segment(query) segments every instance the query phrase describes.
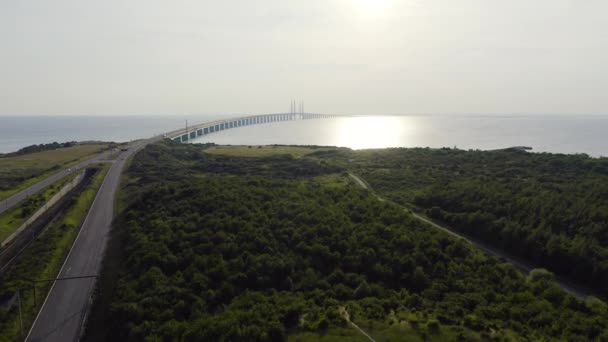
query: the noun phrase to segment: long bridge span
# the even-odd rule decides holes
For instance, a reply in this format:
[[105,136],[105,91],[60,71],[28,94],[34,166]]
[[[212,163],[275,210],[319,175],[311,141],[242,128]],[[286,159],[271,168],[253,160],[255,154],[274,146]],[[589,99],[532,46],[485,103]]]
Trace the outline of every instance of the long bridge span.
[[225,130],[246,126],[276,122],[300,120],[319,119],[345,117],[344,115],[323,114],[313,113],[280,113],[278,114],[267,114],[255,115],[233,118],[218,120],[206,123],[195,125],[167,133],[165,136],[177,142],[187,142],[198,137]]
[[142,140],[135,141],[129,144],[112,164],[93,201],[87,215],[63,264],[52,285],[25,340],[32,341],[58,342],[79,340],[86,322],[96,282],[95,276],[99,275],[107,241],[114,216],[114,199],[120,185],[120,178],[128,159],[147,145],[168,138],[185,143],[195,137],[237,127],[282,121],[314,119],[338,117],[333,115],[302,113],[296,114],[280,114],[255,115],[215,121],[177,130]]

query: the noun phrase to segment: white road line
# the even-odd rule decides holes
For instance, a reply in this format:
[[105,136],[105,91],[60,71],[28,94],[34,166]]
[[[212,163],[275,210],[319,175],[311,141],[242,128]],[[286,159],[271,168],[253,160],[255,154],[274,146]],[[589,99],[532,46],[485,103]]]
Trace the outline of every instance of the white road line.
[[[44,308],[46,303],[52,292],[57,281],[54,281],[50,289],[47,294],[43,303],[38,312],[34,321],[31,326],[25,340],[27,342],[33,330],[40,315]],[[101,193],[104,186],[110,175],[110,170],[108,170],[101,185],[99,187],[96,194],[94,200],[89,208],[87,215],[81,226],[81,228],[85,225],[89,217],[91,210],[94,206],[98,198]],[[57,275],[61,275],[62,272],[81,234],[82,230],[80,228],[78,234],[74,241],[69,252],[64,261]]]

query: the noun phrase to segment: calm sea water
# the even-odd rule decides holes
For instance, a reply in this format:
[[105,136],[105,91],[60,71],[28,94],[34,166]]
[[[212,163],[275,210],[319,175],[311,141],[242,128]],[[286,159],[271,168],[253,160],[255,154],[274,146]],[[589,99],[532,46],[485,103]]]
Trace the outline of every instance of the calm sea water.
[[594,156],[608,156],[608,116],[549,116],[490,116],[435,115],[431,116],[399,116],[361,117],[283,122],[244,127],[198,138],[195,142],[214,142],[219,144],[250,145],[275,144],[301,144],[343,146],[357,149],[368,148],[399,147],[457,147],[463,149],[480,149],[485,150],[524,145],[532,147],[536,152],[577,153],[584,153]]
[[[294,121],[256,125],[223,131],[199,138],[194,142],[214,142],[220,144],[237,144],[252,145],[275,144],[327,145],[355,148],[410,147],[456,147],[464,149],[494,149],[520,145],[531,146],[536,152],[586,153],[593,156],[608,156],[608,115],[560,116],[556,115],[512,116],[421,115],[417,116],[382,116]],[[27,145],[57,141],[85,140],[126,141],[146,137],[185,126],[185,117],[123,117],[0,117],[0,152],[10,152]],[[200,116],[187,118],[191,124],[215,120],[221,116]]]
[[179,117],[173,116],[153,116],[149,117],[139,116],[106,117],[62,116],[53,117],[49,116],[7,117],[0,116],[0,153],[11,152],[28,145],[56,142],[99,140],[121,142],[148,137],[185,126],[185,120],[188,119],[190,123],[199,123],[218,119],[218,116]]

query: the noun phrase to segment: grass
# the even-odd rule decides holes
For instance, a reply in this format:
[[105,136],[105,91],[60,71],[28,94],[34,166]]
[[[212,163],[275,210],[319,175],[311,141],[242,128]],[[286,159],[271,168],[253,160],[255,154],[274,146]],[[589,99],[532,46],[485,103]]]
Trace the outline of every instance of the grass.
[[18,228],[33,214],[40,208],[65,185],[74,179],[79,174],[75,174],[60,180],[36,194],[18,204],[17,206],[0,215],[0,241],[4,240]]
[[100,153],[109,146],[105,144],[85,144],[81,145],[29,154],[9,157],[0,158],[0,181],[6,185],[0,188],[0,199],[6,198],[30,186],[56,172],[61,169],[64,169],[76,164],[84,158]]
[[287,340],[290,342],[311,342],[315,341],[328,342],[369,342],[369,339],[368,339],[353,328],[347,327],[349,328],[333,328],[322,334],[311,332],[300,332],[289,335]]
[[75,204],[67,214],[64,220],[64,224],[76,227],[80,225],[84,219],[96,195],[97,191],[104,179],[106,174],[111,166],[111,164],[103,164],[101,171],[95,175],[90,186],[80,195]]
[[231,156],[248,157],[264,157],[278,155],[290,155],[295,158],[299,158],[317,151],[328,150],[332,148],[321,148],[298,146],[267,145],[269,146],[212,146],[204,151],[208,153]]
[[[0,288],[0,294],[12,294],[19,288],[23,289],[22,296],[22,302],[24,325],[24,331],[28,331],[35,318],[43,300],[50,288],[50,284],[38,287],[36,293],[38,300],[37,305],[34,304],[33,292],[29,289],[31,284],[21,279],[39,279],[54,278],[58,273],[74,241],[101,184],[110,166],[109,164],[104,164],[99,171],[93,177],[88,187],[74,198],[74,202],[56,222],[27,249],[16,264],[4,277],[4,282]],[[18,311],[14,308],[9,312],[0,311],[0,341],[12,341],[20,339]]]
[[485,341],[490,340],[511,341],[515,342],[524,341],[526,340],[514,332],[507,329],[500,329],[490,332],[481,333],[470,329],[461,325],[442,325],[439,321],[419,312],[400,311],[399,313],[391,312],[384,321],[368,320],[363,319],[356,322],[359,326],[377,341],[421,341],[434,341],[438,342],[445,341]]
[[341,188],[354,185],[354,181],[347,176],[343,174],[337,174],[333,173],[335,174],[330,174],[319,176],[314,177],[313,180],[321,185],[332,188]]
[[[368,333],[377,341],[389,342],[412,341],[416,342],[431,341],[457,341],[457,333],[450,327],[443,327],[443,329],[435,333],[428,333],[423,336],[422,334],[406,324],[388,326],[380,322],[374,322],[372,329],[360,324],[361,328]],[[288,341],[293,342],[311,342],[315,341],[336,342],[369,342],[370,340],[354,328],[349,326],[345,328],[333,328],[321,334],[312,332],[300,332],[289,335]],[[480,341],[478,334],[472,333],[465,335],[473,341]]]

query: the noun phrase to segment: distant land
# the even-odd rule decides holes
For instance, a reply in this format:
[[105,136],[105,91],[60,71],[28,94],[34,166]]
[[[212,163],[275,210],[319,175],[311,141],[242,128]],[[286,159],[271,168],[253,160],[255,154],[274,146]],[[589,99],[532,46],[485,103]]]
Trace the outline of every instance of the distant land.
[[[425,115],[387,116],[370,116],[322,121],[285,122],[241,128],[204,137],[200,142],[215,142],[220,144],[247,145],[286,144],[340,146],[357,149],[395,147],[457,147],[461,149],[473,149],[490,150],[522,145],[532,147],[534,152],[572,153],[585,153],[595,157],[608,156],[608,146],[605,142],[605,133],[608,129],[608,115],[550,115]],[[230,116],[182,116],[169,116],[77,117],[0,117],[0,153],[13,152],[28,145],[57,142],[98,140],[103,141],[128,142],[184,127],[187,119],[191,124],[206,122]]]

